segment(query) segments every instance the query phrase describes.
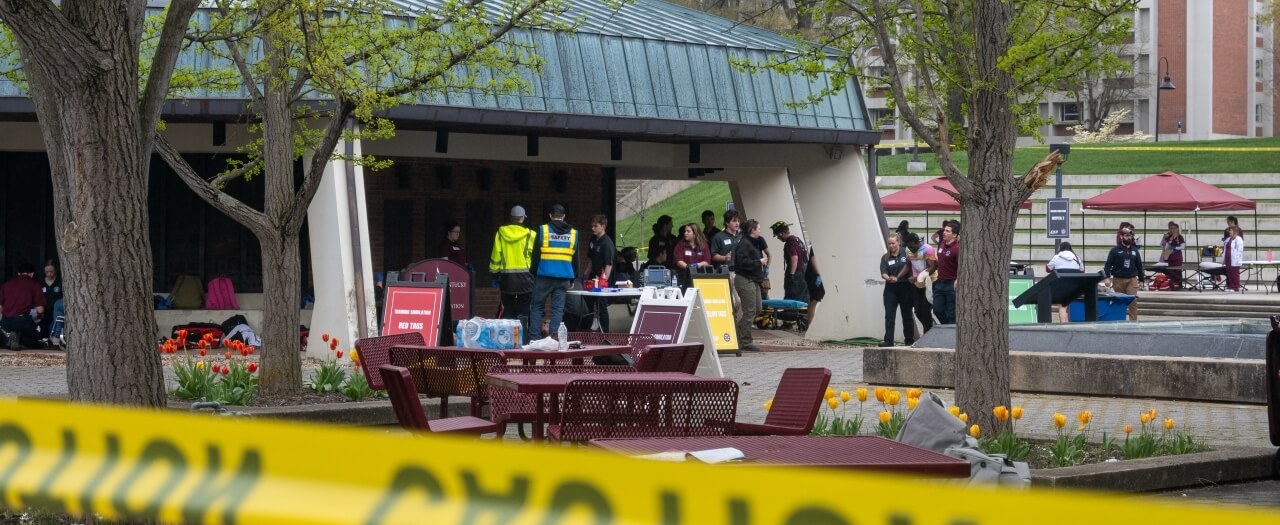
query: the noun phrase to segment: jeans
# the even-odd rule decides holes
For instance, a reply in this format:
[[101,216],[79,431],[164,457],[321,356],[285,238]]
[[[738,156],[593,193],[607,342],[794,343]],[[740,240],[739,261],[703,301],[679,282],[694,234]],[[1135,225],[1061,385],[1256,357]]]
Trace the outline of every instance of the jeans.
[[529,317],[530,339],[542,338],[541,327],[546,300],[550,295],[551,303],[550,322],[548,326],[548,332],[554,334],[563,320],[566,292],[571,285],[573,279],[562,279],[538,276],[535,279]]
[[64,299],[58,299],[53,306],[53,313],[52,317],[53,321],[51,324],[50,333],[50,337],[60,338],[64,329],[65,323],[65,318]]
[[741,309],[741,321],[736,324],[736,329],[739,347],[754,343],[751,329],[754,325],[761,308],[761,290],[759,284],[739,275],[734,278],[734,288],[740,297]]
[[934,298],[933,310],[940,324],[954,324],[956,321],[956,302],[955,281],[936,281],[933,286],[933,300]]
[[924,287],[916,287],[912,285],[914,296],[914,307],[915,315],[922,325],[922,333],[916,335],[921,336],[932,328],[934,323],[933,316],[932,305],[929,301],[927,291]]
[[513,294],[501,293],[501,301],[503,312],[502,319],[518,319],[522,324],[522,343],[527,343],[531,340],[528,322],[529,320],[531,300],[531,292],[520,294]]
[[906,282],[886,284],[883,294],[883,302],[885,310],[885,335],[883,340],[885,346],[892,346],[894,341],[895,323],[895,314],[900,314],[903,324],[904,339],[907,345],[914,343],[915,337],[915,327],[912,312],[914,300],[914,285]]

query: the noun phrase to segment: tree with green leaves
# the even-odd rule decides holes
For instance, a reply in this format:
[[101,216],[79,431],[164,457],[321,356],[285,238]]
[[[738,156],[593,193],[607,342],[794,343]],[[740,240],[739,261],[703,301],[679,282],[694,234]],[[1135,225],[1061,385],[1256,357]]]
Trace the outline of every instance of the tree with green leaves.
[[[1014,176],[1012,163],[1016,137],[1034,133],[1046,120],[1037,111],[1043,95],[1115,63],[1112,51],[1130,34],[1137,0],[828,0],[814,7],[813,19],[837,21],[824,27],[825,37],[795,55],[766,64],[780,71],[803,74],[826,69],[834,74],[830,86],[843,86],[848,78],[863,73],[846,57],[876,55],[885,73],[883,80],[900,115],[935,154],[961,205],[961,256],[956,287],[958,296],[955,371],[956,402],[988,433],[1002,430],[992,414],[993,407],[1009,404],[1009,365],[1007,264],[1011,257],[1015,223],[1020,204],[1044,183],[1061,158],[1053,153],[1024,176]],[[968,172],[961,171],[951,156],[954,149],[968,150]]]
[[152,253],[148,237],[147,186],[153,138],[187,26],[198,4],[197,0],[173,0],[158,23],[149,51],[142,44],[146,23],[146,1],[36,0],[0,0],[0,17],[17,52],[17,67],[7,68],[8,74],[19,75],[35,108],[52,175],[56,235],[65,283],[65,305],[75,333],[67,350],[68,389],[72,400],[160,407],[166,404],[160,356],[153,343],[156,331],[152,308]]
[[[302,388],[301,361],[295,346],[300,315],[301,274],[299,232],[328,162],[338,158],[368,166],[385,166],[379,160],[336,150],[342,140],[389,138],[395,131],[392,123],[378,114],[386,109],[457,89],[504,94],[526,89],[529,76],[520,74],[540,65],[530,40],[517,38],[514,31],[563,28],[564,0],[518,0],[497,5],[479,0],[448,1],[418,14],[404,12],[391,0],[214,0],[208,27],[193,29],[188,38],[203,50],[229,61],[236,74],[235,89],[249,92],[252,140],[240,150],[246,157],[211,179],[202,178],[173,147],[157,134],[156,150],[198,196],[254,233],[260,243],[263,269],[264,315],[262,335],[265,342],[260,388],[266,394],[292,393]],[[264,209],[257,210],[223,191],[224,184],[235,178],[260,178],[265,186]],[[294,162],[304,159],[301,184],[295,185]],[[344,286],[340,283],[314,283],[318,286]]]

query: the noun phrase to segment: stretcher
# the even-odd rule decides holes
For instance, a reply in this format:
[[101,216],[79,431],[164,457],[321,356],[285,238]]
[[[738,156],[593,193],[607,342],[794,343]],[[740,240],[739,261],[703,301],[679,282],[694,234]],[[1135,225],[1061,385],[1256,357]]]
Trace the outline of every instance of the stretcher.
[[807,330],[808,316],[808,304],[802,301],[782,299],[767,299],[762,302],[762,308],[755,321],[756,327],[762,329],[770,329],[789,328],[793,326],[798,330]]

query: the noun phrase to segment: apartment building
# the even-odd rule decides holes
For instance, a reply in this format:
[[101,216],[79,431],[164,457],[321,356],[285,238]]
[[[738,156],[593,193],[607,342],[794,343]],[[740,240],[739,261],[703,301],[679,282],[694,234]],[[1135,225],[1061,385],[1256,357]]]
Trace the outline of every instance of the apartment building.
[[[1052,93],[1039,103],[1040,114],[1051,122],[1040,130],[1046,143],[1070,141],[1071,127],[1123,108],[1129,110],[1116,131],[1121,134],[1142,133],[1159,137],[1159,141],[1198,140],[1275,136],[1280,126],[1280,96],[1274,87],[1280,83],[1280,59],[1274,52],[1280,24],[1259,22],[1258,17],[1266,2],[1255,0],[1142,0],[1134,14],[1133,38],[1118,50],[1120,57],[1133,65],[1130,73],[1094,80],[1092,87]],[[867,90],[866,99],[872,121],[880,123],[884,140],[894,145],[913,140],[913,135],[906,123],[894,117],[883,90]],[[867,65],[868,76],[877,76],[881,71],[874,58]],[[1037,143],[1031,136],[1019,140],[1020,146]]]

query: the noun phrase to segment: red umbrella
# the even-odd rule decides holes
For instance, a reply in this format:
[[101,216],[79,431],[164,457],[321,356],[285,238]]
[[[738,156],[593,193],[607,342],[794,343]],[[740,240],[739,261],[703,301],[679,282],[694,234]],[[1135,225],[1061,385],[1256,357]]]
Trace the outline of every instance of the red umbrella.
[[1168,171],[1120,186],[1084,201],[1082,206],[1086,209],[1110,211],[1212,211],[1255,210],[1257,203],[1198,180]]
[[1145,213],[1149,211],[1194,211],[1196,216],[1196,242],[1198,246],[1198,211],[1211,211],[1255,210],[1255,232],[1257,223],[1255,202],[1207,183],[1169,171],[1119,186],[1085,201],[1082,205],[1084,209],[1111,211],[1144,211],[1144,230],[1146,230]]
[[[935,186],[944,188],[950,191],[956,191],[951,183],[944,177],[939,177],[904,189],[887,196],[881,199],[884,210],[889,211],[960,211],[960,204],[948,194],[938,190]],[[1022,204],[1021,209],[1031,209],[1031,201],[1026,201]]]

